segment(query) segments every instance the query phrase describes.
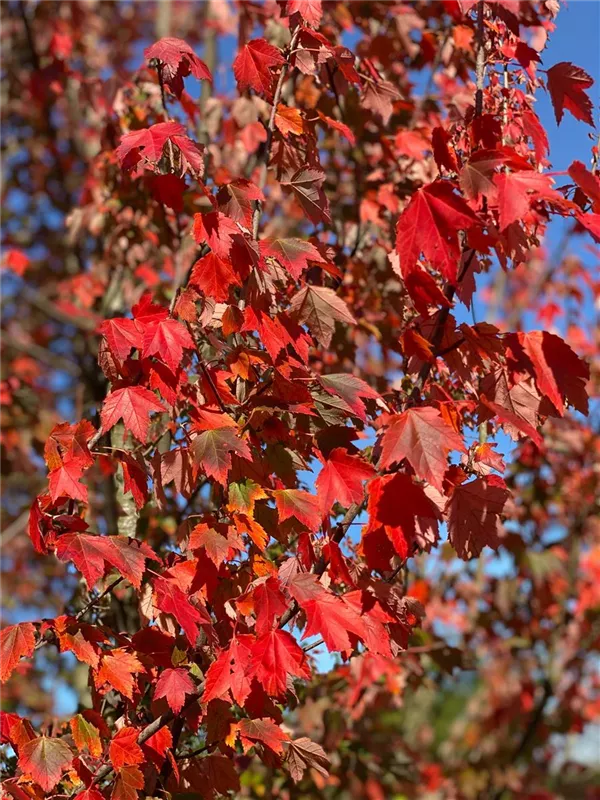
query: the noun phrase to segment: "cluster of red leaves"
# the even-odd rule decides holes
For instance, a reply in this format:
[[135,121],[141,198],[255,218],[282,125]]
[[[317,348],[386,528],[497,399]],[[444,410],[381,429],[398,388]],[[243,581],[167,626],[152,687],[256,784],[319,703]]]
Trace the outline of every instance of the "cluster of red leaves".
[[[140,193],[148,181],[153,200],[177,214],[187,208],[185,174],[198,183],[201,210],[189,214],[189,232],[198,248],[167,307],[146,292],[126,315],[101,322],[99,364],[111,387],[102,404],[98,430],[89,421],[56,426],[47,442],[48,490],[38,496],[31,511],[29,531],[35,549],[74,564],[90,589],[114,570],[139,596],[141,628],[133,634],[83,622],[83,614],[11,626],[2,630],[2,681],[42,642],[51,641],[89,667],[93,708],[74,717],[62,736],[37,736],[28,720],[6,713],[1,733],[17,752],[21,779],[50,794],[62,779],[82,782],[81,800],[99,800],[110,784],[114,800],[131,800],[157,774],[205,797],[239,788],[234,754],[256,752],[269,766],[285,766],[297,781],[308,767],[326,775],[328,760],[320,747],[304,737],[293,741],[281,726],[296,680],[311,680],[311,666],[302,640],[314,636],[345,659],[366,652],[371,671],[391,671],[425,609],[392,580],[409,557],[437,546],[442,522],[457,555],[466,560],[501,542],[509,490],[500,474],[505,466],[488,442],[468,446],[464,428],[503,429],[516,440],[524,437],[543,450],[541,427],[548,417],[561,418],[569,406],[586,413],[588,367],[560,337],[543,331],[503,333],[489,323],[459,324],[449,310],[455,295],[468,305],[475,286],[473,276],[494,256],[504,268],[524,260],[538,227],[553,213],[574,219],[599,239],[598,178],[577,161],[569,171],[577,187],[557,187],[545,172],[546,137],[524,92],[516,91],[520,111],[511,116],[510,144],[501,123],[502,107],[474,112],[380,142],[396,158],[419,147],[432,152],[437,171],[401,202],[395,193],[382,191],[364,215],[398,216],[390,266],[402,282],[410,311],[400,340],[412,381],[410,393],[380,392],[352,371],[330,373],[319,359],[341,330],[361,324],[361,302],[343,279],[342,260],[321,234],[308,238],[262,235],[260,227],[268,164],[257,176],[215,175],[215,190],[203,183],[205,152],[170,118],[124,133],[110,158]],[[370,59],[359,60],[317,28],[324,12],[319,1],[287,0],[280,19],[292,38],[285,49],[258,38],[243,42],[232,65],[240,94],[255,93],[267,107],[266,157],[279,179],[269,190],[287,198],[303,229],[331,223],[317,124],[354,142],[354,134],[342,121],[283,102],[282,86],[293,71],[356,88],[365,114],[385,127],[402,104],[397,87],[380,76]],[[183,523],[171,548],[160,553],[147,542],[92,529],[86,520],[87,476],[99,467],[109,476],[118,469],[138,511],[176,496],[183,504],[205,485],[221,498],[216,507]],[[208,69],[183,40],[162,39],[144,52],[165,97],[183,98],[183,78],[212,79]],[[548,70],[548,87],[559,122],[565,110],[590,123],[589,76],[564,62]],[[205,758],[179,760],[170,721],[176,716],[190,732],[204,731]],[[107,695],[117,695],[124,725],[111,730],[99,712]],[[341,542],[366,502],[367,518],[358,545],[345,548]],[[517,49],[504,57],[522,62],[522,45],[501,14],[496,21]],[[320,463],[314,492],[300,487],[299,470]],[[102,445],[115,425],[124,431],[123,447]],[[369,427],[377,433],[374,447],[364,450],[355,445]],[[424,389],[435,369],[450,376],[425,395]],[[462,25],[474,28],[475,20],[456,7]],[[303,632],[301,641],[285,628],[297,622]],[[217,359],[206,362],[206,345],[216,348]]]

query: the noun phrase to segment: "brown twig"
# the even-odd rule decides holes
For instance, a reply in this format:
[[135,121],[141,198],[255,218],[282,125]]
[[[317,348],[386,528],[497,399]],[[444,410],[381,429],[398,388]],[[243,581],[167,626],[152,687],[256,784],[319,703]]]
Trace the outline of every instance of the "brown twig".
[[[275,126],[275,118],[289,66],[289,61],[286,61],[282,67],[279,77],[274,96],[273,103],[267,129],[267,139],[265,145],[264,159],[261,168],[258,185],[261,190],[266,186],[268,171],[268,165],[270,158],[270,153]],[[255,207],[252,220],[252,231],[253,239],[257,239],[258,235],[262,210],[262,205],[260,201],[256,201]],[[289,49],[290,55],[294,49],[300,34],[300,27],[295,32],[290,43]]]

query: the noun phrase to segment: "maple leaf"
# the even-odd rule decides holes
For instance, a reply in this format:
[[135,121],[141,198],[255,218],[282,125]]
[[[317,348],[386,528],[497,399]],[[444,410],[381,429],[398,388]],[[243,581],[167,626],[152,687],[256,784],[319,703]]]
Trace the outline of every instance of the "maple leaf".
[[58,538],[56,545],[56,554],[61,561],[71,560],[82,574],[90,590],[104,573],[108,564],[118,571],[138,589],[140,588],[146,559],[159,560],[156,555],[146,543],[131,538],[118,536],[103,536],[80,533],[64,534]]
[[244,482],[232,482],[228,488],[228,497],[227,510],[233,513],[240,513],[250,516],[254,516],[255,502],[267,498],[267,494],[261,486],[249,478]]
[[61,616],[54,619],[54,630],[58,640],[60,652],[73,652],[76,658],[94,668],[98,666],[100,655],[98,644],[106,641],[106,637],[97,627],[77,621],[74,617]]
[[585,386],[590,374],[588,365],[558,336],[544,331],[532,331],[527,333],[521,332],[507,335],[506,340],[512,355],[517,360],[517,366],[533,376],[540,393],[548,399],[560,416],[564,416],[564,404],[569,403],[585,415],[588,410],[588,399]]
[[140,764],[144,762],[144,755],[140,747],[137,742],[139,731],[133,727],[122,727],[115,735],[112,739],[109,745],[109,756],[112,764],[115,770],[120,770],[123,766]]
[[134,676],[145,671],[143,666],[137,658],[123,648],[118,648],[109,653],[103,654],[99,669],[95,677],[95,684],[98,689],[106,686],[117,691],[130,700],[133,700],[133,690],[135,682]]
[[305,124],[303,116],[298,108],[286,106],[282,103],[278,104],[274,120],[275,126],[286,139],[290,133],[295,136],[301,136],[305,131]]
[[319,376],[319,380],[325,391],[340,398],[346,410],[360,419],[365,422],[367,418],[365,405],[362,399],[379,399],[379,393],[371,387],[362,379],[350,374],[340,373],[333,373]]
[[208,297],[218,302],[224,302],[228,299],[231,286],[239,285],[240,281],[234,272],[230,261],[211,252],[199,259],[193,266],[189,281],[190,285],[195,286],[199,289]]
[[51,471],[48,477],[50,495],[54,503],[61,497],[66,497],[88,503],[88,491],[86,486],[79,481],[86,466],[76,459],[71,459]]
[[162,672],[155,687],[154,696],[155,699],[165,697],[169,706],[175,714],[179,713],[183,707],[186,695],[194,694],[195,690],[195,686],[187,671],[178,667],[178,669],[167,669]]
[[194,647],[199,631],[198,626],[204,624],[210,624],[211,620],[203,608],[192,605],[184,592],[174,583],[163,578],[156,578],[154,582],[155,598],[156,607],[161,611],[172,615],[177,621],[183,630],[190,644]]
[[125,170],[147,166],[153,170],[162,157],[164,149],[168,141],[172,142],[179,150],[182,160],[182,171],[189,165],[194,173],[201,177],[204,170],[204,163],[202,151],[186,134],[185,128],[179,122],[162,122],[140,130],[124,134],[115,152],[121,166]]
[[405,277],[415,270],[419,256],[423,253],[433,267],[452,283],[456,281],[460,250],[458,238],[459,230],[469,230],[478,224],[478,218],[461,197],[454,193],[451,183],[440,181],[435,181],[415,193],[407,207],[400,216],[396,231],[396,243],[402,274]]
[[367,480],[374,475],[374,468],[358,456],[352,456],[343,448],[335,448],[330,454],[316,480],[316,486],[323,514],[329,514],[336,500],[343,506],[347,508],[353,503],[361,503],[364,496],[363,481]]
[[287,605],[276,578],[270,577],[254,589],[252,594],[256,611],[256,632],[260,637],[272,629],[276,619],[282,616],[287,609]]
[[160,770],[168,750],[172,747],[173,743],[172,735],[168,727],[162,727],[145,742],[142,744],[142,750],[145,756]]
[[226,535],[224,535],[209,525],[204,523],[200,523],[191,531],[188,549],[192,551],[203,547],[211,561],[218,567],[226,560],[232,557],[235,551]]
[[178,213],[182,212],[184,208],[183,196],[187,188],[185,178],[172,173],[151,175],[149,179],[150,188],[154,199]]
[[232,238],[241,232],[235,222],[219,211],[213,211],[194,215],[193,236],[198,244],[207,243],[214,254],[221,258],[228,258],[232,248]]
[[171,89],[177,97],[181,97],[183,90],[183,78],[191,74],[199,80],[205,79],[212,82],[212,74],[204,62],[196,56],[191,47],[183,40],[172,37],[164,37],[144,50],[144,58],[149,62],[155,59],[159,61],[162,79]]
[[306,324],[319,343],[324,347],[329,347],[335,328],[335,321],[355,325],[356,321],[350,312],[345,302],[330,288],[307,285],[291,298],[290,309],[291,313],[295,316],[300,324]]
[[238,86],[239,91],[250,88],[254,89],[257,93],[265,95],[270,100],[273,95],[272,89],[273,75],[270,70],[286,63],[278,49],[268,43],[265,39],[260,38],[251,41],[241,47],[233,63],[233,70]]
[[73,753],[67,744],[62,739],[40,736],[20,745],[18,763],[22,771],[28,775],[46,792],[50,792],[59,781],[62,775],[69,767],[73,760]]
[[158,322],[154,325],[147,327],[144,333],[142,354],[145,358],[155,354],[175,373],[181,363],[184,349],[196,350],[195,345],[187,329],[179,321],[172,319],[166,319]]
[[228,648],[222,650],[218,657],[210,666],[206,674],[204,693],[202,699],[202,703],[208,703],[212,700],[222,697],[230,691],[234,700],[238,705],[243,706],[250,693],[253,674],[250,667],[254,637],[246,633],[233,638]]
[[592,111],[592,103],[585,91],[593,85],[594,81],[583,69],[574,65],[570,62],[559,62],[548,70],[547,75],[549,90],[557,124],[561,123],[565,109],[569,111],[575,118],[594,126]]
[[107,395],[104,401],[101,413],[102,429],[105,434],[122,418],[125,431],[129,431],[141,442],[146,444],[149,426],[149,416],[153,413],[166,411],[152,391],[140,386],[129,386],[114,390]]
[[306,23],[314,28],[318,28],[323,13],[322,4],[322,0],[287,0],[286,7],[286,13],[290,16],[297,12]]
[[221,209],[230,220],[250,228],[256,201],[264,201],[265,197],[261,189],[246,179],[240,178],[226,185],[220,189],[217,198]]
[[252,649],[252,670],[267,693],[273,696],[284,696],[287,689],[288,676],[294,676],[309,680],[311,674],[304,653],[292,635],[286,631],[275,629],[266,632],[257,640]]
[[18,664],[22,656],[29,657],[33,655],[35,644],[35,626],[31,623],[25,622],[3,628],[0,632],[0,682],[6,682]]
[[105,336],[111,351],[118,360],[123,361],[129,356],[132,349],[141,349],[143,345],[143,332],[140,325],[134,319],[122,318],[112,318],[104,321],[98,328],[98,332]]
[[303,167],[294,173],[290,179],[280,181],[281,185],[292,190],[310,220],[315,224],[322,221],[330,223],[331,219],[328,200],[322,188],[325,178],[325,174],[322,170]]
[[409,409],[393,419],[383,436],[381,442],[382,449],[379,466],[385,469],[405,458],[409,461],[419,478],[427,481],[441,491],[445,472],[448,466],[447,457],[450,450],[466,451],[463,439],[442,417],[439,411],[431,407]]
[[137,791],[144,788],[144,777],[138,766],[134,765],[121,767],[117,775],[111,796],[111,800],[136,800],[139,796]]
[[293,489],[283,489],[281,490],[274,490],[272,493],[275,500],[280,523],[281,523],[293,517],[311,531],[315,531],[319,529],[321,522],[321,515],[317,498],[305,491]]
[[593,203],[594,211],[600,211],[600,179],[595,173],[590,171],[582,162],[575,160],[567,170],[570,176]]
[[398,90],[390,81],[382,80],[375,81],[370,79],[364,84],[362,96],[361,100],[364,107],[380,117],[384,125],[387,125],[393,113],[393,104],[400,99],[400,94]]
[[363,640],[367,634],[363,621],[353,608],[344,604],[343,599],[327,591],[314,574],[307,573],[298,574],[287,586],[289,592],[306,614],[307,624],[302,637],[304,639],[316,634],[321,636],[330,652],[351,650],[352,646],[349,636],[349,631]]
[[100,757],[102,753],[102,745],[98,728],[80,714],[78,714],[70,720],[70,725],[74,741],[77,748],[80,753],[87,750],[92,757]]
[[505,173],[496,175],[494,181],[498,189],[499,225],[502,231],[512,223],[522,218],[529,212],[532,200],[542,197],[562,201],[562,196],[550,187],[553,182],[550,176],[528,171],[517,171],[519,172]]
[[[425,493],[423,487],[416,484],[410,475],[398,472],[392,475],[379,477],[372,480],[369,486],[369,499],[367,511],[369,516],[369,524],[363,534],[363,547],[366,538],[382,525],[396,552],[403,560],[411,556],[411,547],[417,532],[417,520],[420,518],[434,521],[437,515],[435,508]],[[398,498],[402,498],[402,502],[398,503]]]
[[491,475],[486,477],[480,477],[456,487],[447,505],[449,539],[459,557],[467,560],[480,554],[485,545],[495,549],[499,546],[502,529],[501,517],[510,494],[503,479],[498,476]]
[[246,750],[257,742],[261,742],[277,754],[283,754],[283,743],[289,741],[289,736],[276,724],[270,719],[266,717],[261,719],[242,719],[238,724],[238,729],[243,747]]
[[248,445],[237,435],[236,430],[229,426],[205,431],[197,436],[193,441],[191,447],[195,462],[201,466],[207,475],[214,478],[225,487],[227,483],[227,476],[232,464],[231,453],[235,453],[242,458],[250,459],[251,455]]
[[296,238],[280,239],[263,239],[259,244],[261,258],[275,258],[297,281],[305,269],[309,268],[309,260],[316,263],[323,264],[327,263],[314,245],[310,242]]
[[285,760],[289,769],[291,777],[297,784],[302,778],[306,769],[310,768],[314,769],[321,775],[326,778],[328,777],[331,764],[330,760],[321,746],[306,737],[301,737],[297,739],[289,742]]

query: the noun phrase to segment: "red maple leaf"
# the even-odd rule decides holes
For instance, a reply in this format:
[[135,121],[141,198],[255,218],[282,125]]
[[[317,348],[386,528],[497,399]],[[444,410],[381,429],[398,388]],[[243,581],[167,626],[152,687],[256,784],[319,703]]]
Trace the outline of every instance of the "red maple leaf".
[[214,699],[222,697],[230,691],[235,702],[239,705],[243,706],[251,691],[252,672],[250,666],[254,636],[244,634],[233,638],[228,648],[222,650],[218,657],[211,665],[206,674],[205,687],[202,702],[207,703]]
[[456,551],[458,556],[466,560],[480,554],[484,546],[489,546],[495,549],[499,546],[502,527],[501,516],[509,496],[509,492],[503,479],[498,476],[491,475],[486,477],[480,477],[456,487],[447,505],[449,539]]
[[183,78],[191,74],[199,80],[204,79],[212,82],[212,75],[204,62],[196,56],[191,47],[183,40],[172,37],[164,37],[144,50],[144,58],[149,62],[155,59],[160,62],[159,68],[162,74],[163,81],[169,86],[176,96],[180,97],[183,91]]
[[240,92],[250,87],[260,94],[264,94],[268,99],[272,99],[273,95],[272,89],[273,77],[272,69],[285,64],[284,59],[278,49],[268,43],[265,39],[260,38],[251,41],[241,47],[233,63],[233,70]]
[[462,437],[443,418],[438,410],[431,407],[409,409],[393,419],[383,436],[381,442],[382,450],[379,466],[385,469],[405,458],[409,461],[419,478],[427,481],[441,491],[444,477],[447,467],[447,455],[452,450],[467,452]]
[[154,699],[165,697],[169,706],[175,714],[179,713],[183,707],[186,695],[194,694],[195,690],[195,685],[187,671],[181,667],[174,669],[166,669],[161,673],[156,685],[154,693]]
[[286,631],[276,629],[265,632],[256,642],[252,648],[252,670],[267,693],[273,696],[282,696],[286,693],[289,676],[294,676],[310,680],[310,670],[306,661],[306,656],[291,634]]
[[56,545],[56,554],[61,561],[72,561],[84,577],[90,590],[104,573],[109,564],[139,590],[146,560],[159,560],[148,544],[132,538],[117,536],[103,536],[80,533],[59,536]]
[[35,644],[35,626],[31,623],[25,622],[3,628],[0,632],[0,681],[5,682],[10,676],[23,656],[30,657],[33,655]]
[[297,280],[309,266],[309,261],[320,264],[327,263],[316,247],[310,242],[295,238],[287,239],[265,239],[259,243],[261,258],[274,258]]
[[559,415],[564,416],[564,403],[569,403],[582,413],[586,414],[588,409],[588,399],[585,386],[590,374],[588,365],[558,336],[544,331],[533,331],[526,333],[521,332],[506,335],[506,340],[516,368],[532,375],[541,394],[547,397]]
[[142,355],[146,357],[153,355],[157,356],[162,361],[175,373],[181,363],[184,349],[195,350],[195,345],[187,329],[179,321],[172,319],[164,319],[153,325],[148,325],[144,331]]
[[396,244],[403,276],[409,275],[416,267],[419,256],[422,252],[433,266],[450,282],[455,283],[457,275],[457,267],[460,257],[458,234],[459,230],[469,230],[478,224],[478,218],[462,198],[455,193],[450,183],[438,180],[417,191],[413,196],[408,206],[401,215],[396,230]]
[[373,476],[375,472],[374,468],[360,457],[351,455],[343,448],[335,448],[329,455],[323,467],[316,480],[317,491],[323,513],[329,514],[333,505],[337,499],[346,509],[353,503],[361,503],[364,496],[363,482]]
[[183,630],[190,644],[195,645],[199,630],[198,626],[204,624],[211,624],[210,618],[202,607],[192,605],[185,593],[173,582],[164,578],[157,577],[154,581],[155,599],[156,607],[161,611],[172,615],[177,621]]
[[143,344],[143,332],[140,326],[135,320],[126,318],[115,318],[106,320],[99,326],[98,331],[104,335],[107,341],[111,351],[116,358],[123,362],[129,356],[132,348],[141,349]]
[[287,0],[286,9],[286,13],[291,16],[292,14],[297,13],[301,16],[303,20],[314,28],[318,27],[322,17],[323,12],[322,5],[322,0]]
[[67,497],[87,503],[88,499],[88,490],[86,486],[79,481],[85,469],[84,465],[78,460],[73,458],[50,472],[48,478],[50,495],[54,503],[61,497]]
[[137,439],[143,443],[147,441],[150,414],[157,412],[163,412],[165,409],[151,390],[140,386],[129,386],[113,390],[106,397],[101,412],[102,429],[106,434],[121,418],[126,431],[130,431]]
[[223,302],[227,301],[231,287],[241,284],[229,259],[220,257],[212,252],[196,261],[191,272],[189,283],[199,289],[208,297],[218,302]]
[[363,621],[354,609],[344,603],[343,599],[327,591],[314,574],[305,573],[297,575],[287,586],[289,592],[306,614],[307,623],[302,639],[318,634],[322,637],[329,651],[345,651],[352,648],[349,632],[364,640],[367,634]]
[[325,173],[319,169],[302,167],[293,174],[289,179],[281,181],[281,185],[291,189],[308,217],[315,224],[322,222],[331,222],[329,202],[322,188],[325,178]]
[[136,681],[135,676],[144,672],[144,667],[135,655],[122,648],[117,648],[103,655],[98,671],[95,676],[95,684],[98,689],[105,687],[106,691],[114,689],[129,699],[133,700],[133,691]]
[[161,159],[168,140],[176,146],[182,159],[182,173],[189,165],[195,174],[202,176],[204,169],[204,163],[202,151],[187,135],[185,129],[180,123],[172,121],[154,124],[150,127],[124,134],[119,145],[116,149],[115,153],[122,168],[128,171],[137,167],[138,172],[146,166],[153,170]]
[[592,112],[593,105],[585,91],[593,85],[594,81],[583,69],[574,65],[570,62],[559,62],[547,71],[548,86],[557,123],[558,125],[562,120],[565,108],[577,119],[585,122],[594,127]]

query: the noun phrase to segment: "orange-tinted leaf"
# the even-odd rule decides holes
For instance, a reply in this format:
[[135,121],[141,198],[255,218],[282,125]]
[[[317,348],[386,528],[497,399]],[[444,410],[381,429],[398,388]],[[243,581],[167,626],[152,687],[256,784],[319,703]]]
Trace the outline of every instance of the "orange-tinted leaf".
[[23,772],[30,776],[45,792],[50,792],[59,781],[62,775],[66,771],[73,761],[73,753],[64,740],[60,739],[40,736],[21,745],[19,749],[19,766]]
[[102,745],[98,728],[86,719],[80,714],[78,714],[70,720],[70,725],[74,741],[79,752],[86,750],[94,757],[99,757],[102,753]]
[[293,517],[312,531],[316,531],[320,527],[321,521],[321,515],[317,498],[305,491],[293,489],[284,489],[282,490],[273,490],[273,494],[276,504],[280,523],[285,521]]
[[0,632],[0,682],[6,682],[16,667],[21,657],[32,657],[35,645],[35,626],[31,623],[21,623],[19,624],[10,626],[3,628]]
[[109,755],[112,765],[116,770],[120,770],[123,766],[130,765],[140,764],[144,762],[144,755],[137,741],[140,732],[135,727],[125,727],[120,729],[112,739],[109,745]]
[[133,691],[136,680],[134,676],[145,671],[144,667],[136,657],[121,647],[103,655],[98,672],[95,678],[96,687],[100,689],[104,687],[108,689],[114,689],[129,699],[133,700]]
[[239,723],[239,733],[243,746],[247,749],[257,742],[264,744],[277,754],[283,754],[283,743],[289,741],[289,736],[276,724],[268,718],[260,719],[242,719]]

